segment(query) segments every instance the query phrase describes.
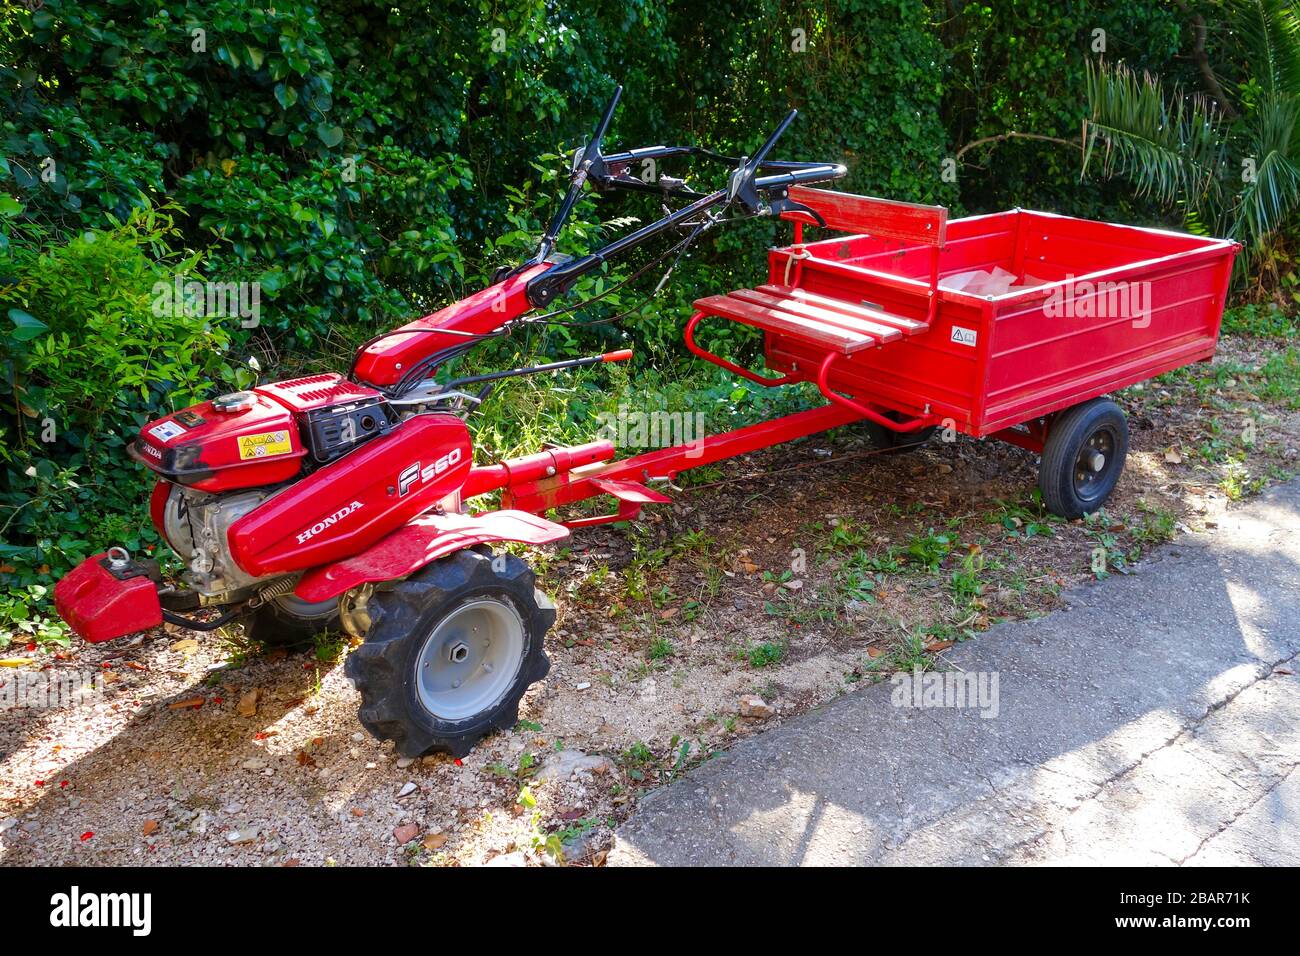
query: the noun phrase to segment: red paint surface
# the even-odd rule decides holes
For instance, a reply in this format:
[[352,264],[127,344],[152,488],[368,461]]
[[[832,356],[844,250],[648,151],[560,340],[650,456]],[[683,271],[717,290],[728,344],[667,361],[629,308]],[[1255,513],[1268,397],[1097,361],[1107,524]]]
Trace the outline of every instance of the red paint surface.
[[[307,452],[298,427],[307,411],[377,396],[376,389],[352,384],[336,373],[324,373],[253,388],[254,406],[244,411],[232,413],[217,411],[209,401],[147,424],[138,435],[143,448],[137,458],[155,471],[162,471],[162,455],[150,453],[198,446],[197,464],[211,474],[185,479],[187,486],[214,493],[241,488],[273,484],[293,478],[301,469],[301,459]],[[282,433],[289,450],[250,458],[240,457],[240,437]],[[164,440],[151,432],[162,425],[181,431]],[[198,424],[187,424],[187,413],[203,420]]]
[[549,268],[549,263],[531,267],[512,277],[488,287],[435,313],[407,324],[364,350],[356,366],[356,377],[362,381],[383,386],[395,384],[404,372],[420,360],[444,348],[466,342],[467,338],[454,332],[480,333],[493,330],[533,309],[525,294],[528,280]]
[[94,644],[154,627],[162,623],[162,613],[156,588],[152,580],[144,576],[119,581],[101,565],[107,554],[99,554],[88,558],[58,581],[55,587],[55,606],[62,619],[82,638]]
[[[944,207],[910,203],[794,185],[788,192],[789,198],[819,212],[831,230],[853,233],[868,233],[877,237],[943,246],[948,213]],[[782,218],[801,224],[817,225],[816,220],[804,212],[783,212]]]
[[[374,439],[282,491],[231,525],[227,539],[236,562],[251,574],[260,575],[298,571],[350,557],[406,523],[461,487],[471,467],[472,457],[468,432],[462,419],[452,415],[434,414],[411,418],[380,438]],[[402,476],[414,467],[422,477],[410,483],[402,494]]]
[[453,514],[430,514],[417,518],[354,557],[308,573],[298,584],[295,593],[305,600],[315,602],[327,600],[361,584],[400,578],[442,557],[475,544],[504,540],[518,541],[537,545],[564,538],[569,532],[565,527],[537,516],[519,511],[506,510],[486,513],[480,516]]
[[[1213,355],[1237,243],[1026,211],[951,220],[938,256],[939,294],[929,297],[936,246],[887,238],[880,229],[866,235],[831,238],[769,253],[769,283],[783,285],[788,265],[800,293],[883,311],[889,315],[925,322],[932,301],[936,304],[929,331],[874,347],[856,349],[829,367],[824,386],[864,407],[897,412],[912,418],[929,415],[980,438]],[[1066,317],[1047,314],[1052,290],[1080,289],[1083,283],[1150,283],[1150,324],[1128,317]],[[832,347],[791,323],[780,326],[770,320],[765,323],[767,368],[814,381]],[[1047,283],[991,298],[942,288],[943,279],[956,273],[997,268]],[[954,335],[975,334],[974,346],[954,341]]]

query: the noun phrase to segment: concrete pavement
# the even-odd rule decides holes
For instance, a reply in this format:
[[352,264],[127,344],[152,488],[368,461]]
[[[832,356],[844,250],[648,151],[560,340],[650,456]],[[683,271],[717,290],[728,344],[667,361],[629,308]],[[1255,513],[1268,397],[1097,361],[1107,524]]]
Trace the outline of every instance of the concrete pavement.
[[890,682],[864,688],[748,740],[645,799],[619,832],[610,865],[1025,864],[1300,864],[1300,678],[1294,674],[1300,649],[1300,481],[1293,481],[1227,513],[1213,535],[1185,535],[1131,576],[1113,578],[1068,593],[1069,607],[1040,619],[1000,625],[944,654],[957,670],[998,678],[997,717],[984,717],[977,708],[895,706]]

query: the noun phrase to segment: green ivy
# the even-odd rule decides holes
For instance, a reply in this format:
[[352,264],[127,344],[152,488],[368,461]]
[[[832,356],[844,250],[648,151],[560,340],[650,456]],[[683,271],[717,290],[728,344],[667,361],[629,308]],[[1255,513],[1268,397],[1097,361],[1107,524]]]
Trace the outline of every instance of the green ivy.
[[[251,380],[250,357],[275,379],[311,366],[340,367],[358,341],[480,289],[499,266],[525,259],[553,208],[570,151],[584,140],[616,82],[626,89],[609,144],[698,143],[734,155],[751,153],[791,107],[801,112],[776,151],[783,157],[845,162],[848,190],[980,211],[1018,205],[1123,219],[1153,218],[1115,187],[1078,187],[1078,154],[1065,144],[1002,138],[967,151],[954,179],[944,165],[969,142],[1014,132],[1076,138],[1093,29],[1105,29],[1112,58],[1185,76],[1186,24],[1164,0],[959,2],[948,0],[717,0],[707,5],[655,0],[456,0],[396,4],[374,0],[45,0],[37,11],[13,2],[0,9],[0,584],[24,588],[24,603],[80,556],[119,541],[146,547],[154,540],[139,504],[146,478],[124,458],[124,437],[157,412]],[[674,283],[624,325],[556,326],[485,347],[473,362],[509,362],[519,354],[574,355],[630,341],[666,369],[682,358],[681,327],[695,297],[761,281],[767,269],[763,250],[787,235],[777,222],[755,221],[712,231],[677,266]],[[260,285],[261,313],[258,325],[161,318],[146,305],[151,286],[179,274]],[[653,196],[584,197],[561,251],[577,255],[615,234],[602,220],[648,221],[659,216]],[[710,333],[724,355],[753,354],[761,336],[739,326]],[[663,169],[707,188],[725,180],[725,168],[688,161]],[[645,291],[628,288],[574,317],[595,319],[638,306]],[[636,262],[584,279],[578,296],[608,291]],[[57,437],[42,442],[39,423],[56,420]]]

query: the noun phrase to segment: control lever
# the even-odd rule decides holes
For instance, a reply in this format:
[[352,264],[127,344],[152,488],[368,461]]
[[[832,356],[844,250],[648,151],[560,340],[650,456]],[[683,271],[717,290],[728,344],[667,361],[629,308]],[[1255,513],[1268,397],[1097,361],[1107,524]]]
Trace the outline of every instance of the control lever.
[[797,110],[791,110],[753,156],[743,158],[742,163],[733,171],[728,190],[728,200],[738,200],[748,212],[758,214],[764,212],[765,204],[758,191],[754,181],[764,161],[776,143],[797,116]]

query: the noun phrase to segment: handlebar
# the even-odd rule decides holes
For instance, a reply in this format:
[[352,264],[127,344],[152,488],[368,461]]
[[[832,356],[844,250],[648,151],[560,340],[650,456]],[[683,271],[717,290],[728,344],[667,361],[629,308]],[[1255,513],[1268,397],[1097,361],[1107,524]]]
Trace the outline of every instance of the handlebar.
[[610,126],[624,87],[619,84],[615,89],[597,128],[592,140],[588,143],[583,156],[583,160],[590,160],[600,155],[600,146]]
[[539,247],[529,264],[541,264],[553,252],[560,233],[577,200],[594,164],[600,160],[600,146],[610,126],[623,89],[620,84],[615,89],[592,138],[575,158],[574,168],[569,189],[540,243]]
[[[653,222],[581,258],[558,264],[527,281],[526,295],[532,306],[542,308],[569,289],[577,279],[618,255],[658,235],[681,227],[706,228],[711,219],[697,220],[697,216],[715,217],[710,210],[736,202],[752,215],[767,215],[790,211],[806,212],[821,222],[820,214],[787,198],[790,185],[832,181],[847,175],[847,168],[839,164],[767,160],[767,156],[798,115],[791,109],[752,157],[733,158],[698,147],[655,146],[635,149],[607,156],[599,151],[622,92],[621,86],[615,90],[590,141],[575,157],[569,189],[529,265],[546,263],[582,189],[589,180],[600,191],[617,188],[690,198],[690,203]],[[725,162],[734,166],[727,188],[707,195],[686,187],[681,179],[651,184],[627,173],[627,167],[634,161],[689,155]],[[770,175],[757,175],[764,170]]]
[[791,110],[753,156],[740,165],[733,174],[729,188],[729,198],[736,198],[748,183],[753,183],[757,172],[776,143],[797,116],[797,110]]

